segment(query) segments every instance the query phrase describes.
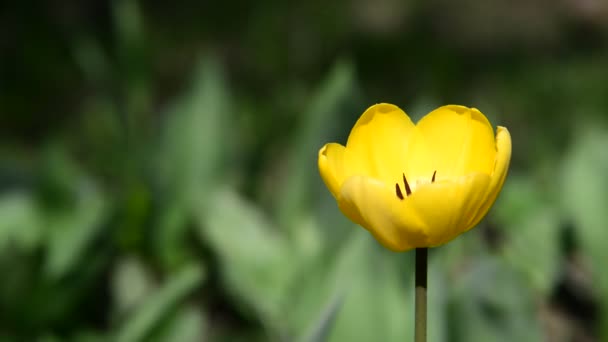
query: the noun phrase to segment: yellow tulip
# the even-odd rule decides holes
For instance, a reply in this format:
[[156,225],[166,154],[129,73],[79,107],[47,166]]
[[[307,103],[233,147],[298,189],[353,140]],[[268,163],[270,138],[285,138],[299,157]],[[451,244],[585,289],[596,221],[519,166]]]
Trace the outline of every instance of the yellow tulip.
[[499,194],[506,177],[511,155],[511,138],[507,129],[499,126],[496,131],[496,136],[487,118],[477,109],[454,105],[443,106],[426,115],[416,124],[396,105],[382,103],[371,106],[361,116],[351,131],[346,146],[330,142],[320,149],[318,156],[318,165],[322,179],[336,200],[340,209],[349,219],[365,228],[385,247],[394,251],[404,251],[415,248],[433,247],[446,243],[475,226],[487,213]]

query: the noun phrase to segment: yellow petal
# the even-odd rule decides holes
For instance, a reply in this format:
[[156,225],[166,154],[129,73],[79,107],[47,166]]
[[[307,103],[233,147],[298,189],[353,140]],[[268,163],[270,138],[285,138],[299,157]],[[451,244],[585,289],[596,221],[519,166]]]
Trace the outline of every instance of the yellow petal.
[[507,175],[510,162],[512,146],[510,134],[508,130],[504,127],[497,127],[496,140],[496,151],[497,149],[495,164],[493,171],[491,174],[491,180],[488,189],[488,194],[484,203],[477,212],[471,222],[471,226],[473,226],[480,222],[494,203],[503,185]]
[[[486,117],[476,109],[459,106],[443,106],[428,114],[415,127],[406,114],[397,107],[389,104],[378,104],[367,109],[351,131],[346,147],[335,143],[326,144],[318,153],[318,166],[323,180],[336,200],[341,211],[351,220],[367,229],[379,242],[389,249],[399,251],[422,247],[431,247],[443,244],[475,226],[485,215],[496,199],[505,181],[511,154],[511,141],[508,129],[498,126],[496,137]],[[407,176],[408,190],[402,182],[401,174]],[[399,183],[400,191],[396,191],[395,183]]]
[[321,177],[329,190],[336,199],[338,196],[340,187],[345,179],[344,159],[345,149],[342,145],[335,143],[328,143],[319,150],[318,157],[318,165]]
[[360,175],[369,176],[389,182],[399,178],[404,170],[408,140],[415,126],[405,112],[396,106],[389,104],[381,103],[368,108],[359,119],[351,131],[346,147],[348,152],[346,156],[346,165],[352,175]]
[[344,182],[338,202],[341,208],[347,208],[351,212],[355,212],[362,219],[358,223],[368,230],[379,242],[387,248],[394,251],[403,251],[425,245],[427,239],[424,225],[418,218],[412,208],[403,205],[396,195],[394,188],[388,188],[382,181],[363,176],[353,176]]
[[428,238],[427,247],[437,246],[446,243],[471,228],[470,223],[475,214],[484,203],[487,193],[487,189],[491,179],[489,175],[481,173],[474,173],[463,177],[426,184],[420,187],[403,201],[404,205],[410,206],[424,224]]
[[351,177],[344,183],[339,200],[341,209],[345,207],[352,213],[356,213],[361,219],[358,223],[368,230],[384,246],[394,251],[402,251],[422,247],[433,247],[446,243],[471,228],[468,224],[472,221],[471,217],[476,213],[486,197],[490,176],[478,172],[461,178],[456,181],[446,181],[423,185],[415,192],[401,200],[396,195],[394,188],[389,188],[385,183],[371,178],[358,176]]
[[337,200],[338,206],[341,212],[348,218],[353,222],[363,227],[367,226],[366,222],[356,207],[353,206],[349,201],[345,201],[341,196]]
[[462,106],[450,105],[438,108],[425,116],[417,123],[415,136],[408,152],[407,175],[414,178],[427,176],[436,170],[440,180],[443,176],[456,177],[476,172],[491,174],[496,154],[493,129],[486,117],[475,108],[469,108]]

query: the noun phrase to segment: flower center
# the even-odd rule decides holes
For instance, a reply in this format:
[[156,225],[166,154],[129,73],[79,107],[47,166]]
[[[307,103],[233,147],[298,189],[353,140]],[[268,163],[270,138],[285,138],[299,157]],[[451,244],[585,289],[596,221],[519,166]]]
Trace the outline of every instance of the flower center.
[[[411,195],[412,191],[404,173],[403,174],[403,180],[405,191],[407,196]],[[396,196],[401,200],[403,200],[404,196],[399,185],[399,183],[395,183],[396,192]],[[436,169],[433,173],[431,180],[431,183],[434,183],[436,175]]]

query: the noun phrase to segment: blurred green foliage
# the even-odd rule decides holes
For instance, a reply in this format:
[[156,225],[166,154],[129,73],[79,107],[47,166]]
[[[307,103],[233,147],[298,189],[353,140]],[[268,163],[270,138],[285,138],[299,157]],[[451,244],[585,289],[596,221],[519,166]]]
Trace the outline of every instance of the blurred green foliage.
[[445,102],[479,107],[494,123],[509,127],[514,145],[511,173],[496,205],[479,227],[430,253],[429,341],[608,341],[608,212],[608,81],[608,7],[599,1],[548,4],[542,1],[508,4],[496,1],[408,1],[264,2],[156,4],[125,0],[91,3],[62,0],[30,6],[16,2],[3,5],[0,77],[0,273],[0,341],[407,341],[413,337],[413,253],[396,254],[384,250],[364,231],[344,219],[321,181],[316,168],[317,149],[329,141],[344,142],[353,123],[368,105],[379,102],[395,102],[416,119]]

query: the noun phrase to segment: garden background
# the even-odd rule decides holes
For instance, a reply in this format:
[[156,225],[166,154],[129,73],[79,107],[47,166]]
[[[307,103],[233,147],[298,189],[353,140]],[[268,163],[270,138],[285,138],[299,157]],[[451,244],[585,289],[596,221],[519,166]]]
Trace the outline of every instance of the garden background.
[[602,0],[452,1],[345,0],[292,3],[285,1],[207,1],[149,2],[130,0],[87,2],[72,0],[12,1],[0,6],[0,341],[410,341],[413,335],[413,252],[398,254],[382,249],[370,235],[343,217],[319,177],[316,164],[318,149],[329,140],[344,143],[354,122],[369,105],[380,102],[395,103],[416,119],[442,104],[452,103],[478,107],[496,125],[507,126],[514,142],[510,173],[498,202],[479,226],[448,244],[430,251],[429,288],[429,341],[608,341],[608,4]]

